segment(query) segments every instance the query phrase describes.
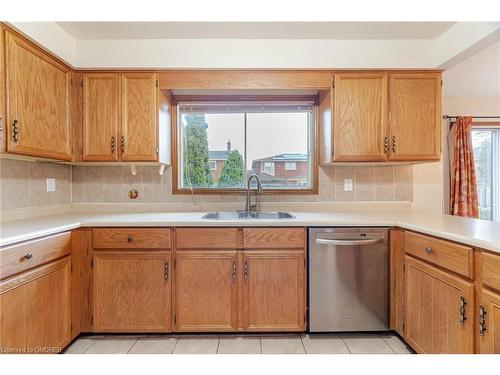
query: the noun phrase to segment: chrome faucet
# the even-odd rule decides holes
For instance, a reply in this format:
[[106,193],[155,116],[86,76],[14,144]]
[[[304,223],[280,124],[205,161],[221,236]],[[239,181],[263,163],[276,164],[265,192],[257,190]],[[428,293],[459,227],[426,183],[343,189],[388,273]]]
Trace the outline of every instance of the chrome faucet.
[[[245,211],[248,212],[253,211],[257,211],[257,195],[263,193],[263,188],[259,178],[256,174],[252,174],[248,179],[247,184],[247,191],[246,206]],[[255,203],[253,204],[251,203],[250,190],[250,184],[252,180],[255,178],[257,185]]]

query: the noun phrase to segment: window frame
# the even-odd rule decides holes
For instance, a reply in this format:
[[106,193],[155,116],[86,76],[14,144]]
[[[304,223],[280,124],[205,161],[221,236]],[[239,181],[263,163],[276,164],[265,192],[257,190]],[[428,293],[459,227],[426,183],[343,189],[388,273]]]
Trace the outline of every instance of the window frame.
[[247,188],[238,189],[234,188],[179,188],[179,155],[180,143],[178,127],[179,119],[178,107],[179,103],[207,101],[208,102],[263,101],[275,102],[280,101],[309,101],[313,103],[313,107],[311,113],[311,140],[310,144],[311,172],[311,187],[303,189],[273,189],[265,188],[262,195],[317,195],[319,191],[319,119],[318,112],[319,94],[314,95],[188,95],[172,95],[171,108],[171,130],[172,168],[172,194],[179,195],[241,195],[246,194]]
[[[296,171],[297,169],[297,162],[293,161],[291,162],[285,162],[284,169],[286,171]],[[290,168],[291,165],[293,165],[293,168]]]

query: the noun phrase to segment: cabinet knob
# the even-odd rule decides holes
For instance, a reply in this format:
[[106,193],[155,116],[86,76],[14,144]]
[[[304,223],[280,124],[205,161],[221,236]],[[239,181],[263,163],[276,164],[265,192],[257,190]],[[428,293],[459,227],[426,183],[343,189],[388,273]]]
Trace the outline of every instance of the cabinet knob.
[[430,255],[431,253],[432,255],[433,249],[430,247],[426,247],[428,248],[425,248],[426,253]]
[[129,243],[133,241],[133,238],[130,234],[127,239],[127,240]]
[[33,254],[32,256],[32,253],[27,253],[24,257],[24,259],[28,260],[32,258]]

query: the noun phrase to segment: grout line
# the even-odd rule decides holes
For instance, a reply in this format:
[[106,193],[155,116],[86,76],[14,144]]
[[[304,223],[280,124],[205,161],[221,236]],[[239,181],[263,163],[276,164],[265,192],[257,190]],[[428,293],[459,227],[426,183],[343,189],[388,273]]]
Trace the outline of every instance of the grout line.
[[264,354],[262,348],[262,337],[259,336],[260,351],[261,354]]
[[304,351],[305,354],[309,354],[308,353],[306,349],[305,345],[303,341],[303,336],[301,336],[303,335],[299,336],[299,338],[302,344]]
[[138,338],[136,337],[134,344],[130,347],[126,354],[129,354],[132,349],[137,343],[138,342]]
[[180,337],[177,337],[177,339],[172,349],[171,354],[174,354],[174,352],[180,339]]
[[382,335],[380,335],[380,336],[384,342],[391,350],[394,354],[398,354],[392,347]]
[[341,334],[339,334],[339,336],[342,341],[346,347],[350,355],[351,354],[352,354],[351,350],[345,341]]
[[92,339],[92,343],[85,351],[84,350],[82,354],[86,354],[90,349],[91,347],[95,345],[96,341]]

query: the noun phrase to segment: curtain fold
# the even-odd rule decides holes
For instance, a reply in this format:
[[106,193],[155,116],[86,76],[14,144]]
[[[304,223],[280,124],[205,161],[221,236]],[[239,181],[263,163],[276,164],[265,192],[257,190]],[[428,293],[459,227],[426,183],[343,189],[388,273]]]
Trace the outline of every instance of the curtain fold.
[[476,179],[471,132],[472,124],[472,117],[468,116],[466,117],[457,117],[452,129],[453,140],[453,146],[451,172],[450,207],[450,214],[453,215],[474,218],[479,218]]

